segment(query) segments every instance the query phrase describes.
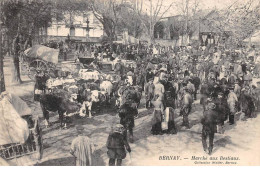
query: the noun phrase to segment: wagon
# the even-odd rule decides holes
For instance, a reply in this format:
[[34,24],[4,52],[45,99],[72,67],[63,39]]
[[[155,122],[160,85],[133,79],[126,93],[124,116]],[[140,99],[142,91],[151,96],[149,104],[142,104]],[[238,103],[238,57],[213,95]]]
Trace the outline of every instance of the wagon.
[[60,49],[55,49],[51,48],[41,45],[36,45],[32,47],[24,51],[24,52],[20,59],[21,63],[21,67],[22,71],[26,72],[28,75],[30,79],[35,80],[35,75],[40,72],[46,72],[44,73],[54,72],[55,67],[58,62],[59,50]]
[[[27,104],[18,97],[14,95],[7,94],[7,95],[3,97],[6,97],[12,101],[8,102],[3,102],[4,99],[0,101],[1,107],[0,109],[2,117],[1,120],[1,125],[0,127],[2,131],[0,142],[0,157],[7,161],[14,162],[21,161],[21,163],[25,164],[25,159],[28,158],[33,162],[42,158],[43,147],[42,140],[42,130],[41,130],[38,117],[33,117],[33,116]],[[6,110],[10,110],[7,115]],[[9,126],[12,125],[12,127]]]

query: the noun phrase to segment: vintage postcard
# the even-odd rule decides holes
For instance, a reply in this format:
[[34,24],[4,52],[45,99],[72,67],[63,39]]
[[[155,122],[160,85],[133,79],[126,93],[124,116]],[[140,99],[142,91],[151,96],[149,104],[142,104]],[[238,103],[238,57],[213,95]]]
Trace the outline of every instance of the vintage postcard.
[[0,166],[7,166],[214,166],[260,166],[260,0],[254,0],[48,0],[0,0]]

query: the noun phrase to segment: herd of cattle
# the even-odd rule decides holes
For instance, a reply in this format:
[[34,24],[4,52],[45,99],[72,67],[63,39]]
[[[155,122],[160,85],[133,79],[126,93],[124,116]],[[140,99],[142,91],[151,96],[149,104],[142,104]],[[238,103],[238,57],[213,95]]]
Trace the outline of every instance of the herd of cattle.
[[[56,78],[53,78],[43,73],[39,73],[36,77],[36,80],[34,94],[34,100],[40,102],[40,103],[45,121],[45,125],[48,126],[49,124],[49,112],[58,112],[61,127],[67,124],[63,122],[65,121],[67,116],[70,116],[76,113],[83,117],[87,116],[92,118],[93,109],[98,112],[102,107],[112,105],[115,107],[121,106],[127,99],[134,98],[133,99],[137,106],[140,104],[141,96],[141,89],[137,86],[127,86],[125,82],[121,80],[120,75],[112,74],[106,74],[96,70],[86,69],[80,69],[77,78],[73,77],[68,73],[64,78],[59,75],[59,71]],[[125,81],[129,81],[129,79],[125,79]]]

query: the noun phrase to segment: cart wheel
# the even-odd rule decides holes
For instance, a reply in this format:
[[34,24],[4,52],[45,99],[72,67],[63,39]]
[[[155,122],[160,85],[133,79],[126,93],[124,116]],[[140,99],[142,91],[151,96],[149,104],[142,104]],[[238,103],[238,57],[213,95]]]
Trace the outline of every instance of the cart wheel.
[[30,79],[35,80],[35,75],[37,75],[37,72],[42,71],[46,71],[48,68],[47,64],[45,64],[47,63],[41,60],[35,59],[37,60],[32,61],[29,65],[28,75]]

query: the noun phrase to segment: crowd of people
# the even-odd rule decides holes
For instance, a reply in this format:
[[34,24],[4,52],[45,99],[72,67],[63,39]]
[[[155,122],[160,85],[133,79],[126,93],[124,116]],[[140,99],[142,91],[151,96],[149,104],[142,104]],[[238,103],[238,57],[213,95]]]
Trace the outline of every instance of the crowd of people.
[[[218,132],[223,134],[225,121],[228,120],[230,125],[235,124],[235,115],[239,112],[243,112],[245,118],[255,118],[259,109],[259,83],[252,78],[259,78],[260,64],[259,50],[252,48],[241,48],[229,49],[224,47],[214,46],[193,46],[189,45],[182,47],[166,47],[158,45],[132,45],[112,44],[114,45],[89,46],[87,49],[94,60],[91,64],[82,66],[85,68],[102,71],[101,61],[113,62],[113,72],[119,78],[115,81],[108,78],[105,80],[110,80],[113,85],[113,91],[109,95],[120,101],[117,111],[120,118],[120,124],[116,125],[114,131],[109,135],[107,143],[109,161],[109,165],[121,165],[122,161],[126,156],[125,147],[128,152],[132,152],[128,142],[134,143],[134,136],[133,129],[135,125],[135,120],[138,116],[138,109],[142,95],[145,94],[145,109],[153,109],[152,120],[151,133],[155,135],[162,134],[177,134],[174,114],[178,110],[183,119],[182,125],[187,129],[191,128],[189,117],[195,100],[198,100],[203,107],[203,117],[201,121],[203,127],[202,132],[202,142],[204,150],[210,154],[212,154],[214,133]],[[126,66],[123,60],[131,60],[135,66]],[[84,53],[83,46],[77,45],[76,49],[78,53]],[[210,141],[208,149],[206,139],[209,135]],[[90,164],[89,160],[84,164]]]

